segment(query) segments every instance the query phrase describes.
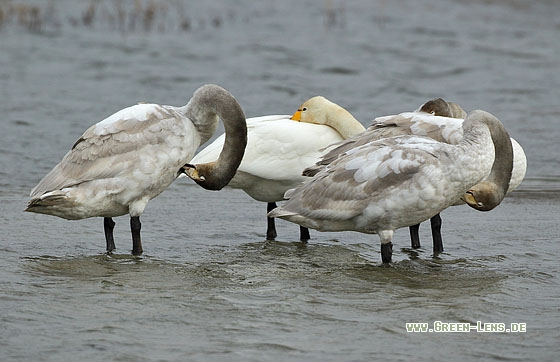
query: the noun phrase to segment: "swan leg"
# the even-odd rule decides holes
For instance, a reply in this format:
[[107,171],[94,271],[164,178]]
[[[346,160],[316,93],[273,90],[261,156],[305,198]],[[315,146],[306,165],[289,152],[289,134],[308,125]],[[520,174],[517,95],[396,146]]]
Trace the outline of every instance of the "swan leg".
[[[266,240],[273,240],[277,237],[277,233],[275,227],[275,219],[273,218],[267,217],[267,223]],[[270,202],[268,203],[267,204],[267,214],[278,206],[275,202]]]
[[300,241],[305,242],[306,242],[310,239],[310,235],[309,230],[308,228],[301,226],[300,227]]
[[443,243],[441,233],[441,228],[442,220],[440,214],[437,214],[430,219],[431,225],[433,244],[433,249],[434,253],[440,253],[444,251],[443,247]]
[[390,263],[392,259],[392,255],[393,245],[391,241],[394,232],[391,230],[383,230],[378,233],[380,238],[381,244],[381,253],[382,261],[385,265],[386,264]]
[[383,244],[381,244],[381,250],[382,262],[385,264],[387,264],[391,262],[392,258],[392,244],[390,241],[389,243]]
[[141,224],[139,216],[134,216],[136,217],[131,217],[130,221],[132,237],[133,245],[132,254],[135,255],[141,255],[143,251],[142,246],[140,234],[141,226]]
[[413,249],[417,249],[421,247],[419,236],[419,230],[420,224],[415,224],[417,225],[410,226],[409,229],[411,241],[411,246]]
[[106,241],[106,251],[109,253],[116,249],[114,241],[113,233],[114,225],[115,227],[115,222],[109,217],[104,217],[104,230]]

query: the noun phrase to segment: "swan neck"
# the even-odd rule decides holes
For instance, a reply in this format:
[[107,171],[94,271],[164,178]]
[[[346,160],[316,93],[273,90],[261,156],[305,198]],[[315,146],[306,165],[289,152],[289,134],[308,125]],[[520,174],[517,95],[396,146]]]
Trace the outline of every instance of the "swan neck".
[[365,131],[365,127],[349,112],[342,107],[338,107],[337,111],[329,112],[327,124],[333,128],[345,139],[349,138]]
[[[222,119],[225,131],[225,143],[217,161],[196,165],[198,174],[203,177],[193,180],[205,189],[214,190],[219,190],[228,184],[233,177],[242,160],[247,142],[247,132],[245,116],[241,107],[232,95],[224,89],[215,85],[207,85],[200,88],[189,103],[203,118],[198,118],[198,124],[197,128],[206,133],[211,131],[208,140],[217,129],[218,118]],[[206,134],[201,137],[206,139]]]
[[513,166],[513,150],[510,136],[502,123],[495,117],[489,113],[482,111],[473,111],[464,123],[465,129],[465,138],[473,140],[471,130],[475,127],[482,125],[487,127],[493,144],[495,157],[490,173],[485,181],[497,185],[496,192],[500,202],[505,196],[507,192],[511,178]]

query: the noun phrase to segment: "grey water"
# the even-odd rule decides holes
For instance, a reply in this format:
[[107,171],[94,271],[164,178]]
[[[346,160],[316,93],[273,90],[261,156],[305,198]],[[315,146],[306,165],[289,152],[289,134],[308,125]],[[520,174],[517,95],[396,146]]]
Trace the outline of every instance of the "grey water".
[[[0,1],[0,361],[407,361],[414,360],[555,361],[560,351],[560,227],[560,170],[558,140],[560,136],[560,2],[519,0],[273,1],[26,1]],[[141,101],[184,106],[194,90],[204,83],[219,83],[234,94],[248,116],[292,113],[305,99],[321,94],[351,111],[366,126],[373,117],[413,110],[429,98],[441,97],[461,104],[466,110],[485,109],[500,118],[528,155],[526,180],[494,210],[485,214],[465,207],[452,207],[442,213],[445,253],[432,256],[429,222],[421,226],[422,249],[411,250],[407,229],[395,232],[393,264],[381,266],[377,235],[313,232],[308,244],[298,242],[298,226],[278,220],[278,240],[265,242],[265,207],[238,190],[206,191],[182,178],[149,204],[142,218],[145,255],[132,258],[128,217],[115,218],[117,253],[105,255],[101,218],[73,221],[23,212],[31,188],[57,163],[86,128],[118,110]],[[407,333],[406,323],[428,323],[431,329],[436,323],[525,323],[526,332]]]

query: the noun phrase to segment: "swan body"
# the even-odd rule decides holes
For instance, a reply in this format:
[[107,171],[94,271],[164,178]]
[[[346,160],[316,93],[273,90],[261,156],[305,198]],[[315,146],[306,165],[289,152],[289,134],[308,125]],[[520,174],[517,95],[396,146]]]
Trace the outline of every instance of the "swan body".
[[[276,207],[276,202],[284,200],[283,196],[286,191],[297,186],[307,178],[301,175],[303,170],[318,161],[325,148],[346,138],[366,130],[352,115],[341,107],[323,97],[318,96],[305,101],[293,115],[275,115],[251,118],[247,119],[248,140],[244,156],[234,176],[229,182],[228,187],[241,189],[255,200],[267,203],[267,212]],[[217,157],[224,143],[223,134],[196,155],[191,162],[209,162]],[[273,219],[268,219],[267,239],[271,240],[277,237]],[[309,232],[303,228],[299,239],[305,240],[309,239]]]
[[71,220],[82,219],[96,216],[115,217],[129,213],[133,216],[140,215],[149,201],[168,187],[174,180],[180,167],[189,161],[201,139],[192,122],[175,108],[153,104],[140,104],[122,110],[89,128],[73,146],[60,163],[32,190],[29,211],[44,213]]
[[[58,164],[47,174],[31,192],[29,202],[25,211],[52,215],[71,220],[93,217],[103,217],[108,251],[115,249],[112,235],[113,217],[130,214],[133,237],[133,254],[142,254],[139,219],[149,200],[160,194],[173,182],[180,172],[187,171],[182,167],[190,161],[198,147],[209,139],[217,127],[219,116],[223,119],[226,129],[236,134],[235,150],[225,150],[223,157],[225,163],[234,163],[223,167],[236,167],[240,162],[246,140],[245,118],[240,106],[226,90],[216,85],[206,85],[199,88],[185,107],[177,107],[154,104],[138,104],[119,111],[87,129]],[[207,176],[209,183],[215,183],[217,177],[224,185],[234,173],[227,176],[217,171],[212,175]]]
[[[428,137],[415,135],[401,136],[366,142],[355,147],[349,147],[317,171],[315,175],[301,186],[288,191],[285,196],[289,199],[284,205],[270,212],[269,217],[279,217],[307,227],[323,231],[341,231],[346,230],[380,235],[382,259],[385,264],[391,261],[392,249],[391,241],[394,230],[417,224],[432,217],[453,204],[470,188],[486,178],[493,166],[494,160],[505,165],[504,171],[508,183],[513,165],[513,152],[508,133],[498,119],[485,111],[473,111],[463,123],[463,139],[456,144],[440,142]],[[502,189],[508,187],[502,184]],[[360,139],[361,135],[354,138]]]
[[[307,169],[305,174],[312,175],[345,151],[365,143],[385,138],[406,135],[415,135],[426,136],[441,142],[452,144],[458,144],[463,138],[463,123],[467,114],[458,104],[438,98],[429,101],[420,106],[416,111],[381,117],[377,117],[364,133],[344,141],[323,156],[317,166]],[[494,176],[488,175],[486,180],[474,186],[464,195],[456,201],[454,205],[464,205],[466,200],[468,205],[481,211],[488,211],[497,206],[503,198],[498,192],[494,178],[497,173],[490,171]],[[513,169],[507,192],[511,192],[520,184],[524,177],[527,165],[525,153],[517,141],[511,138],[513,149]],[[431,218],[431,223],[434,252],[438,253],[443,251],[443,242],[441,236],[441,218],[438,214]],[[410,226],[411,243],[413,248],[420,248],[419,231],[419,225]],[[487,157],[493,158],[492,154]]]

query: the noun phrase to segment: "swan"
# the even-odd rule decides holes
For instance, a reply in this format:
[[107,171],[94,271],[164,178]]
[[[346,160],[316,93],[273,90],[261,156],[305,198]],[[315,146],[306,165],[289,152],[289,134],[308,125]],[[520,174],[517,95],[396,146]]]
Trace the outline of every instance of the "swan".
[[[384,138],[405,135],[418,135],[427,136],[441,142],[456,144],[463,138],[462,124],[467,114],[459,105],[453,102],[447,102],[439,97],[428,101],[419,107],[416,111],[381,117],[377,117],[364,133],[356,137],[342,142],[330,152],[323,156],[317,167],[306,170],[306,175],[311,176],[322,167],[340,154],[349,149],[368,142]],[[480,211],[489,211],[498,205],[503,198],[497,191],[495,176],[500,173],[491,172],[486,180],[472,187],[455,205],[462,205],[466,204]],[[519,186],[525,175],[527,165],[524,150],[515,139],[511,138],[513,149],[513,169],[507,193],[512,191]],[[443,243],[441,235],[441,226],[442,222],[440,214],[437,214],[430,219],[434,253],[443,252]],[[419,231],[419,224],[409,226],[412,248],[420,248]]]
[[[160,194],[182,173],[186,173],[204,188],[218,190],[226,185],[241,161],[246,143],[246,133],[245,116],[240,106],[232,95],[220,86],[209,84],[197,89],[186,106],[181,107],[153,104],[139,104],[121,110],[87,129],[63,158],[32,190],[26,211],[52,215],[70,220],[75,220],[93,217],[103,217],[107,251],[111,253],[115,248],[113,234],[114,222],[113,217],[129,214],[133,245],[132,254],[139,255],[143,252],[140,234],[141,225],[140,218],[149,200]],[[220,116],[223,121],[226,134],[225,146],[216,162],[198,165],[188,163],[199,146],[207,141],[217,129]]]
[[395,229],[417,224],[432,217],[455,203],[472,187],[486,178],[494,164],[500,164],[493,171],[500,174],[496,179],[500,192],[504,194],[508,187],[513,166],[513,151],[509,135],[501,122],[488,112],[477,110],[470,113],[462,124],[463,138],[456,144],[441,143],[429,137],[413,135],[393,137],[365,143],[348,149],[322,168],[311,178],[302,185],[286,193],[287,202],[270,212],[268,216],[281,218],[304,226],[322,231],[355,231],[380,235],[382,263],[390,263],[392,256],[392,237]]
[[[241,189],[255,200],[267,203],[267,213],[278,206],[276,202],[284,200],[283,196],[286,191],[297,186],[307,178],[302,175],[303,170],[317,162],[324,148],[332,144],[365,131],[364,126],[342,107],[321,96],[316,96],[305,101],[292,116],[286,115],[276,115],[257,117],[247,119],[248,140],[244,156],[235,175],[231,180],[227,187]],[[191,162],[209,162],[215,159],[223,146],[224,136],[222,135],[195,156]],[[266,240],[274,240],[277,235],[273,218],[267,218]],[[308,228],[300,227],[300,240],[305,241],[310,238]]]

